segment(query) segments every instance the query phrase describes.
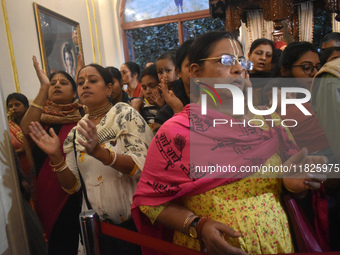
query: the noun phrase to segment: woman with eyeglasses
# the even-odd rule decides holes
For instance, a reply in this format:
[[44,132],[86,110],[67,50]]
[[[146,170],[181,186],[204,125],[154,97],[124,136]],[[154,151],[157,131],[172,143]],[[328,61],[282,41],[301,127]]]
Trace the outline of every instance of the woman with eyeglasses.
[[286,47],[282,53],[280,63],[281,67],[280,71],[282,77],[296,78],[296,81],[303,87],[310,90],[312,84],[313,78],[318,71],[321,67],[319,55],[316,49],[311,43],[307,42],[293,42]]
[[[289,253],[294,251],[287,218],[281,204],[280,195],[284,187],[296,193],[302,193],[310,189],[318,189],[326,176],[315,176],[313,180],[302,174],[299,179],[266,178],[257,173],[243,172],[242,169],[255,166],[280,166],[285,158],[289,158],[283,165],[317,162],[324,163],[324,157],[307,157],[305,149],[299,152],[289,132],[276,123],[275,128],[270,128],[262,116],[254,115],[245,106],[243,115],[233,115],[233,94],[227,89],[214,88],[214,84],[223,84],[243,95],[246,85],[245,80],[247,73],[253,66],[251,62],[245,59],[242,46],[229,31],[207,33],[197,38],[190,47],[188,57],[190,65],[189,72],[201,92],[200,103],[186,105],[183,110],[161,126],[150,145],[142,174],[134,198],[132,213],[137,226],[142,233],[157,235],[164,238],[174,231],[172,239],[175,244],[202,251],[206,250],[210,254]],[[253,127],[248,124],[229,125],[231,122],[248,123],[252,118],[255,123],[263,122],[263,127]],[[207,115],[201,115],[201,108],[206,99]],[[213,125],[215,119],[224,121],[225,125]],[[158,254],[144,248],[143,254]],[[206,95],[210,93],[219,98],[214,100]],[[239,93],[237,103],[241,105],[241,97]],[[282,160],[278,153],[282,145]],[[271,119],[280,119],[274,113]],[[278,135],[283,139],[280,147]]]
[[[283,77],[287,77],[296,78],[287,80],[287,85],[292,87],[301,86],[309,90],[310,90],[313,80],[313,78],[321,67],[320,60],[318,53],[312,44],[308,42],[295,42],[288,45],[283,52],[281,58],[281,73]],[[314,111],[313,111],[311,103],[307,102],[302,105],[312,114],[310,115],[304,115],[296,105],[288,105],[286,115],[281,117],[287,119],[293,119],[297,121],[298,125],[290,127],[290,130],[294,137],[296,142],[300,148],[306,147],[309,153],[321,153],[321,155],[327,155],[332,158],[332,154],[329,150],[329,143],[321,127]],[[294,98],[302,97],[295,93]],[[323,153],[326,149],[327,154]]]
[[[316,114],[315,113],[310,102],[301,104],[312,114],[310,115],[304,115],[296,105],[291,105],[287,107],[286,115],[280,117],[283,119],[294,119],[298,124],[289,128],[297,144],[301,148],[307,148],[309,155],[322,155],[327,157],[329,163],[334,163],[334,154],[330,146],[329,142]],[[313,78],[321,67],[319,55],[317,51],[311,43],[307,42],[295,42],[288,45],[283,52],[281,56],[281,75],[284,77],[291,77],[296,79],[290,79],[285,82],[285,86],[295,87],[299,85],[311,91]],[[311,196],[309,195],[301,199],[300,203],[309,218],[312,219],[315,213],[312,209]],[[321,189],[319,195],[325,197],[329,197],[329,184],[331,180],[327,180],[324,185],[325,189]],[[298,98],[302,96],[296,95],[294,96]],[[330,204],[334,204],[334,200]],[[330,206],[327,210],[331,210]],[[332,228],[332,224],[328,225]],[[328,227],[327,225],[322,227]]]

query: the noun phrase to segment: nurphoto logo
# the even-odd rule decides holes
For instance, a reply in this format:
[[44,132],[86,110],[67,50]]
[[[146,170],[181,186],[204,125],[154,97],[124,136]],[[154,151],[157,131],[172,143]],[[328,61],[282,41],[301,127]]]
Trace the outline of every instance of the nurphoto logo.
[[[256,115],[260,115],[265,116],[270,115],[279,109],[282,118],[281,125],[285,127],[293,127],[298,124],[296,120],[292,119],[283,119],[287,112],[287,107],[294,105],[305,115],[312,115],[303,104],[309,102],[311,95],[310,91],[305,88],[297,86],[273,87],[269,90],[271,96],[270,100],[270,105],[265,108],[254,105],[254,89],[250,86],[245,86],[246,80],[244,79],[207,79],[193,80],[194,86],[199,89],[200,93],[198,102],[201,106],[201,115],[207,115],[208,109],[209,108],[222,112],[225,106],[223,100],[228,97],[229,99],[232,98],[232,114],[235,116],[240,115],[244,115],[246,110],[247,110]],[[226,119],[214,119],[213,126],[227,124],[241,124],[246,125],[246,121],[236,122],[229,121]],[[247,121],[249,126],[254,127],[260,127],[264,125],[263,121],[256,119]],[[281,121],[278,119],[264,119],[274,124],[275,121]],[[268,79],[262,79],[263,83],[268,82]],[[259,125],[255,125],[254,122],[263,122]],[[286,78],[285,83],[294,85],[294,83],[287,82]],[[293,95],[300,95],[297,97],[293,97]]]

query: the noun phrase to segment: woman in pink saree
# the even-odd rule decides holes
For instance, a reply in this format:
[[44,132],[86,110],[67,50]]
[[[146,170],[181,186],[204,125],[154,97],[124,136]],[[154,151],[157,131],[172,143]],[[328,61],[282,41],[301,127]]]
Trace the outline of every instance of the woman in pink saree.
[[[139,231],[145,234],[152,234],[165,239],[164,232],[176,244],[197,250],[207,251],[211,254],[284,253],[294,252],[293,245],[286,214],[283,209],[280,198],[283,188],[299,195],[311,189],[319,189],[326,176],[322,175],[307,175],[303,173],[295,178],[283,178],[281,173],[269,176],[242,170],[254,168],[262,170],[272,167],[297,166],[314,163],[325,163],[324,157],[308,157],[305,149],[299,151],[289,131],[280,125],[281,122],[266,123],[265,116],[255,115],[246,109],[243,115],[233,116],[233,97],[228,89],[216,89],[224,109],[219,111],[213,100],[207,100],[207,115],[201,115],[201,106],[197,104],[190,104],[163,125],[156,134],[149,148],[144,168],[134,196],[134,203],[132,209],[133,216]],[[251,70],[252,63],[245,59],[240,43],[228,32],[211,32],[197,38],[189,50],[190,73],[199,87],[206,90],[209,86],[201,81],[202,78],[228,78],[227,83],[244,91],[247,71]],[[215,125],[216,118],[224,121],[228,125]],[[144,249],[144,254],[155,254],[155,251]],[[276,114],[272,114],[270,119],[280,119]],[[231,122],[244,124],[230,125]]]

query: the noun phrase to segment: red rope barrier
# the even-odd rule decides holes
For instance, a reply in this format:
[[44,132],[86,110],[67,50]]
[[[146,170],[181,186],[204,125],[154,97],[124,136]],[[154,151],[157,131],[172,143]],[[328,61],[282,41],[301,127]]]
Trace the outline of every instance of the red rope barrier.
[[[100,225],[102,234],[109,236],[142,246],[147,247],[154,250],[162,252],[165,254],[174,254],[179,255],[177,254],[196,255],[209,255],[205,252],[201,252],[184,247],[156,238],[140,234],[140,233],[128,230],[108,223],[101,222]],[[322,254],[325,255],[339,255],[340,253],[339,251],[337,252],[310,253],[294,253],[301,255],[313,255],[311,254],[318,255]],[[284,255],[289,255],[288,253]]]
[[102,234],[106,235],[126,241],[155,250],[162,252],[165,254],[175,254],[198,255],[207,254],[209,253],[201,252],[184,247],[159,239],[152,237],[140,234],[140,233],[121,228],[117,226],[107,223],[101,222],[100,225]]

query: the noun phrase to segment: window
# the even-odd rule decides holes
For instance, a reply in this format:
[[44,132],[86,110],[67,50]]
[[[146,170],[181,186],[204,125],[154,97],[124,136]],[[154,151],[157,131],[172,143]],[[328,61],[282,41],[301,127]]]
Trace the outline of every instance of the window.
[[332,20],[331,13],[325,10],[318,8],[314,10],[314,15],[313,40],[313,44],[317,49],[320,48],[320,43],[323,37],[328,33],[332,32]]
[[[152,26],[128,30],[128,32],[131,36],[133,41],[133,48],[128,44],[130,60],[134,61],[139,65],[142,70],[147,62],[155,62],[158,56],[162,53],[179,46],[177,23],[169,23],[164,25]],[[133,54],[134,58],[131,58]],[[131,53],[134,52],[135,54]]]
[[213,31],[224,30],[224,25],[223,21],[219,19],[215,19],[211,17],[207,17],[207,18],[196,19],[194,20],[190,20],[182,22],[183,27],[185,27],[187,31],[184,38],[187,39],[191,39],[196,38],[196,37],[209,31]]
[[224,30],[224,24],[222,20],[218,19],[214,19],[210,17],[209,8],[209,1],[205,0],[160,0],[151,2],[150,0],[123,0],[121,7],[124,11],[121,18],[122,22],[122,28],[124,32],[123,43],[124,41],[124,53],[126,61],[133,61],[140,65],[141,70],[147,62],[155,62],[158,56],[164,52],[177,47],[184,41],[191,38],[195,38],[199,35],[214,30]]
[[152,19],[180,14],[200,11],[209,9],[209,2],[206,0],[159,0],[155,1],[145,0],[128,0],[125,2],[124,15],[124,23]]

